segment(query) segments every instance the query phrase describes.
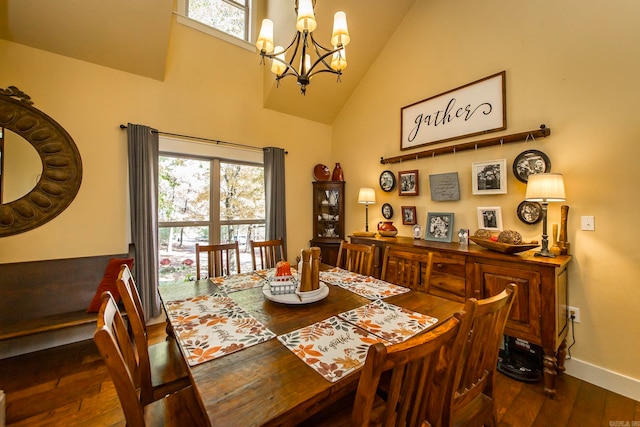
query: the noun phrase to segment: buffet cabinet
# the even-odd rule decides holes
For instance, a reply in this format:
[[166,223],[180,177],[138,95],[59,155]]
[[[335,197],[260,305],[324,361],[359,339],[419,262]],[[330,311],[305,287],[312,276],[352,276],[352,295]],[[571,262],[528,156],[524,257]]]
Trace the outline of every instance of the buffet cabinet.
[[345,181],[318,181],[313,183],[313,236],[310,242],[310,246],[315,246],[321,249],[322,263],[330,265],[336,265],[340,243],[346,238],[344,230],[344,195]]
[[474,244],[466,245],[451,243],[433,242],[405,237],[368,237],[350,236],[351,242],[377,246],[374,264],[375,275],[379,277],[384,249],[388,245],[397,245],[412,251],[429,251],[434,253],[432,271],[429,286],[429,293],[462,302],[471,297],[481,299],[498,294],[510,283],[517,284],[518,291],[505,330],[506,335],[522,339],[541,346],[544,352],[543,358],[545,391],[548,395],[555,396],[555,377],[559,371],[563,371],[566,352],[566,338],[568,330],[567,301],[567,266],[571,260],[571,256],[559,256],[555,258],[536,257],[533,250],[513,255],[491,251]]

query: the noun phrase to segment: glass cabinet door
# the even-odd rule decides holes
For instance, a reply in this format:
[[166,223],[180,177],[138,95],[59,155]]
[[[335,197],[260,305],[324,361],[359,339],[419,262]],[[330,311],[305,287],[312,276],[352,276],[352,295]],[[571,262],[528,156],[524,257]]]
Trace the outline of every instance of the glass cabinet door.
[[314,239],[340,240],[344,239],[344,181],[331,181],[329,182],[314,182],[314,204],[313,208],[314,214]]

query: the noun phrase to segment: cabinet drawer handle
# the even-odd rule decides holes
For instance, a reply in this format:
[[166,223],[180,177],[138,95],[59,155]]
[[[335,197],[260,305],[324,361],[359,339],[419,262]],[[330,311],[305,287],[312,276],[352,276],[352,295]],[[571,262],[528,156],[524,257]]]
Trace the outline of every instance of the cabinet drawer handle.
[[443,264],[442,263],[438,263],[437,265],[436,263],[436,267],[440,269],[443,268]]

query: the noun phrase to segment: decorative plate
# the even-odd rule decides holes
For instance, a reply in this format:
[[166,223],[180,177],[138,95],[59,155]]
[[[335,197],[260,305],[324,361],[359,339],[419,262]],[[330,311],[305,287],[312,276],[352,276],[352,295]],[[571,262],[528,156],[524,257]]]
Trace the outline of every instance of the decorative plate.
[[517,215],[519,219],[523,222],[527,224],[535,224],[539,222],[542,218],[542,207],[539,202],[524,201],[519,204],[517,208]]
[[393,217],[393,210],[392,206],[388,203],[384,203],[382,206],[382,214],[385,219],[389,219]]
[[514,161],[513,166],[513,173],[518,180],[524,183],[528,183],[528,176],[534,174],[547,173],[551,171],[551,163],[549,157],[543,152],[536,150],[528,150],[519,154]]
[[330,180],[331,176],[331,173],[329,169],[326,165],[321,164],[317,164],[314,168],[313,173],[314,178],[318,181],[326,181]]
[[422,229],[421,225],[417,224],[415,224],[412,229],[412,234],[415,239],[420,239],[422,236]]
[[498,242],[492,240],[486,239],[470,236],[469,239],[480,246],[492,250],[508,254],[513,254],[521,252],[535,248],[540,245],[537,243],[523,244],[517,245],[509,244]]
[[386,170],[381,173],[379,180],[380,186],[383,191],[388,192],[392,191],[395,188],[396,182],[395,174],[392,171]]

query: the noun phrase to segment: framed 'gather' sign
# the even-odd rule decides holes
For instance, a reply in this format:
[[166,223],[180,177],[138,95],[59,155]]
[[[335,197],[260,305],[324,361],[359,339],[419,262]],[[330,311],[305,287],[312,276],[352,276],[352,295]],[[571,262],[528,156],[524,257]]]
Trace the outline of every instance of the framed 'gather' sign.
[[505,71],[496,74],[401,108],[401,150],[406,150],[418,147],[506,129],[506,94]]

